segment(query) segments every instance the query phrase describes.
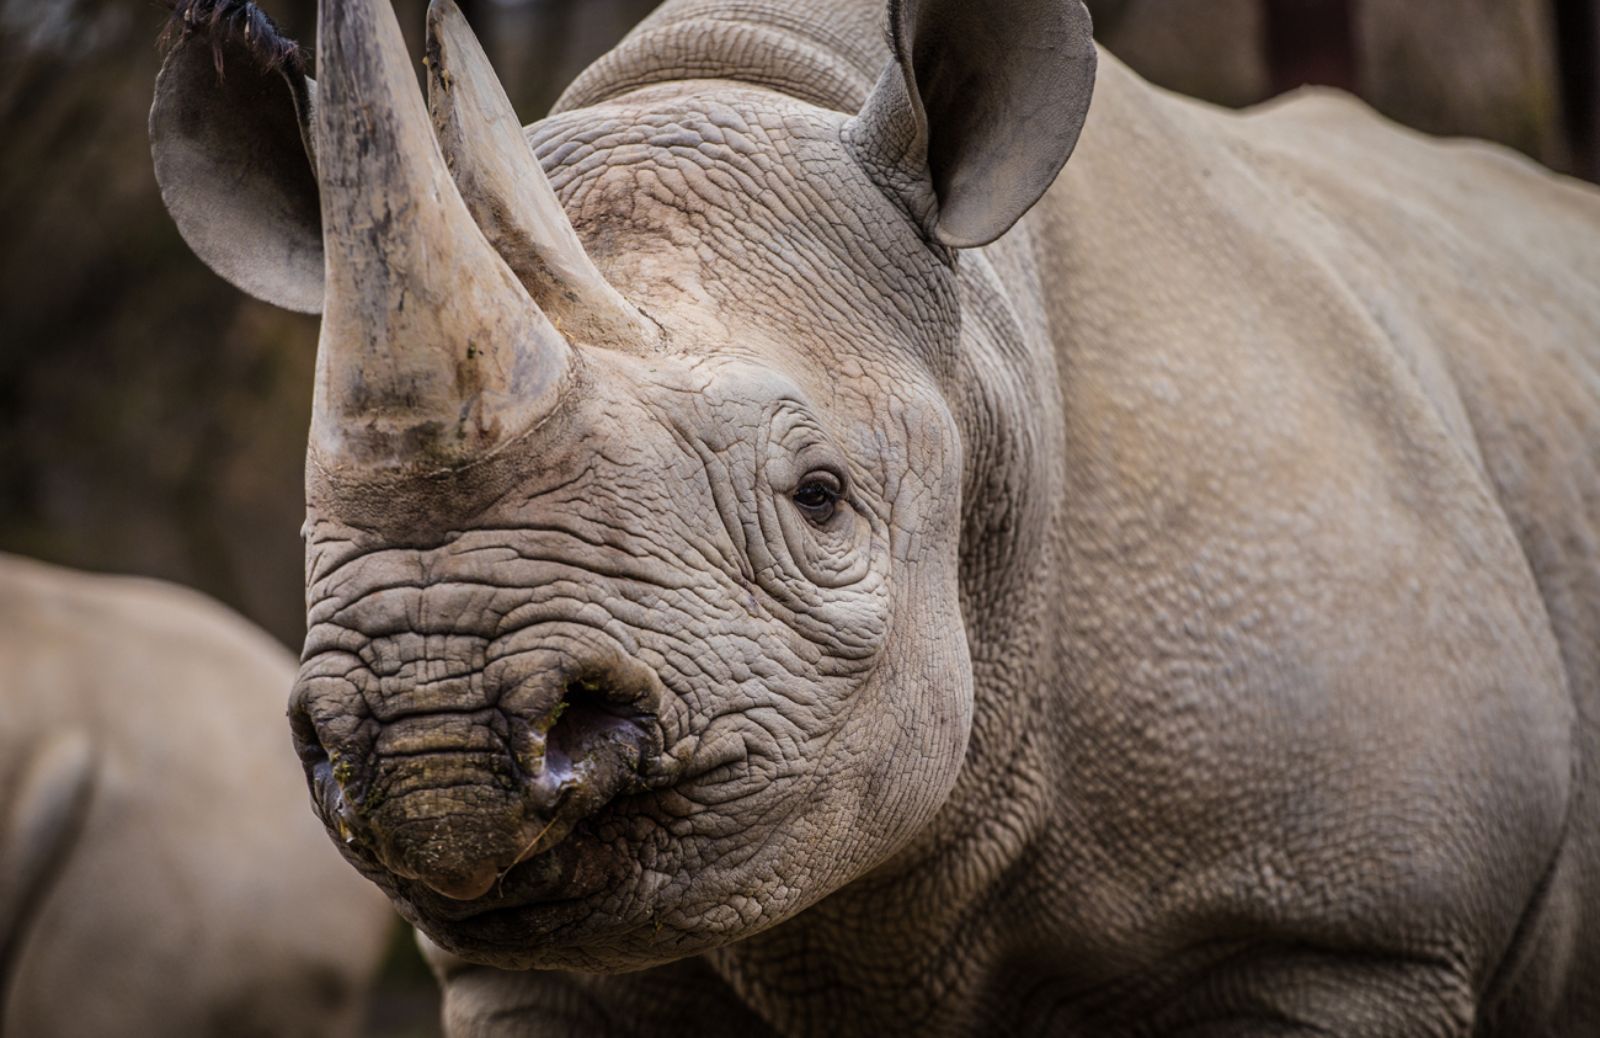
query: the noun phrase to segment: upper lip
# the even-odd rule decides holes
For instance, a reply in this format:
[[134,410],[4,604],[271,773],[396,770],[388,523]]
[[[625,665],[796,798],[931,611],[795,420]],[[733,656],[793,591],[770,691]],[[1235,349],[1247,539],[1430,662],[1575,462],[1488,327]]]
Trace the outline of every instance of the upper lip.
[[[403,880],[407,898],[430,917],[451,922],[456,922],[537,904],[547,906],[581,902],[588,892],[572,892],[572,857],[578,849],[573,845],[585,839],[582,833],[573,833],[565,842],[522,860],[508,867],[486,894],[471,900],[458,900],[436,893],[418,880]],[[533,874],[542,868],[550,872],[541,883]]]
[[[498,889],[471,901],[460,901],[437,894],[418,881],[408,881],[407,897],[430,917],[447,922],[460,922],[498,912],[509,911],[535,904],[555,904],[577,899],[559,896],[543,896],[533,891],[519,891],[510,895]],[[514,872],[520,866],[512,866]]]
[[[316,806],[327,827],[355,853],[388,876],[412,902],[426,909],[428,916],[457,921],[484,914],[539,903],[550,904],[582,899],[570,896],[571,867],[565,855],[575,852],[574,844],[585,842],[584,829],[595,820],[602,819],[620,802],[642,797],[680,781],[686,761],[664,756],[649,757],[653,767],[640,760],[602,805],[572,816],[567,791],[548,807],[549,824],[544,828],[557,838],[552,842],[537,840],[529,844],[522,857],[504,869],[492,887],[480,897],[460,900],[436,893],[418,879],[384,861],[367,820],[355,807],[343,784],[336,779],[337,766],[325,756],[308,766]],[[554,871],[542,882],[534,881],[534,874],[541,869]]]
[[[393,793],[379,760],[396,755],[377,751],[382,739],[371,724],[360,725],[342,740],[329,743],[309,724],[309,711],[302,707],[296,734],[319,812],[330,831],[370,866],[380,869],[407,899],[427,907],[429,916],[459,919],[533,903],[572,900],[572,847],[560,851],[565,841],[583,841],[582,828],[610,813],[615,803],[680,783],[693,755],[683,751],[695,742],[677,731],[684,721],[683,699],[658,672],[599,633],[593,657],[601,668],[620,667],[619,685],[611,686],[602,674],[597,688],[581,669],[557,698],[553,690],[532,693],[546,713],[551,702],[559,704],[555,713],[532,721],[513,708],[510,684],[489,702],[459,713],[495,715],[477,718],[471,731],[488,739],[462,751],[493,756],[508,753],[512,772],[521,778],[526,837],[539,832],[485,894],[462,902],[430,890],[413,869],[428,868],[405,851],[393,862],[385,827],[376,825],[386,790]],[[576,720],[587,710],[590,720],[607,713],[633,731],[625,741],[638,750],[605,749],[604,727],[560,729],[562,712]],[[453,753],[454,735],[429,738],[426,725],[391,747],[401,757]],[[394,734],[416,715],[458,713],[437,710],[401,710],[383,719],[382,731]],[[558,770],[568,754],[598,768],[570,781]],[[559,672],[533,676],[548,689]],[[518,741],[532,731],[535,742],[532,753]]]

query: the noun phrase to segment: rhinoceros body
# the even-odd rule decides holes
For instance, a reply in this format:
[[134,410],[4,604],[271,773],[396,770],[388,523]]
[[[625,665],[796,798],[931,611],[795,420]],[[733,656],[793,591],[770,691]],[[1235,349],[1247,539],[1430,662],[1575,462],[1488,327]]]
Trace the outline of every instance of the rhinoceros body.
[[197,594],[151,581],[86,575],[0,555],[0,983],[0,1031],[16,1038],[87,1036],[335,1036],[355,1033],[365,993],[392,924],[392,912],[332,854],[316,824],[306,825],[305,793],[281,738],[282,697],[293,678],[293,660],[264,635]]
[[382,0],[324,7],[314,96],[298,57],[265,62],[235,35],[212,39],[240,68],[218,89],[202,17],[170,57],[153,116],[158,174],[180,227],[213,266],[256,293],[325,313],[307,479],[309,636],[290,717],[321,815],[348,855],[431,939],[454,1034],[1586,1035],[1600,1025],[1600,753],[1600,195],[1489,146],[1433,142],[1385,123],[1342,95],[1312,93],[1239,115],[1154,90],[1095,48],[1076,0],[890,3],[842,0],[672,0],[578,81],[525,140],[458,11],[445,0],[431,10],[427,109]]

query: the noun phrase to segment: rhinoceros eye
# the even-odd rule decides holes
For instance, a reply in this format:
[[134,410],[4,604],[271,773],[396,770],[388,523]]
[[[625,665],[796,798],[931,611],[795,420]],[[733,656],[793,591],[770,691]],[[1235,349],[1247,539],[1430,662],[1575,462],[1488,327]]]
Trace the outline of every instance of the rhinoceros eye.
[[813,523],[819,525],[827,523],[835,514],[837,503],[841,495],[840,480],[830,472],[814,472],[805,477],[793,494],[793,501],[804,516]]

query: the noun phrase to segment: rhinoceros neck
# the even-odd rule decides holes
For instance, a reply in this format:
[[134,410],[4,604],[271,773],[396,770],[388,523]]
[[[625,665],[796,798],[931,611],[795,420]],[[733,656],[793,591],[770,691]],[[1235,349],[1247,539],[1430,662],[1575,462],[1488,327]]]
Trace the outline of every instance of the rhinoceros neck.
[[1061,921],[1070,913],[1070,895],[1054,872],[1065,834],[1046,830],[1048,789],[1037,766],[1022,763],[990,801],[987,817],[967,817],[970,829],[942,832],[939,843],[913,863],[864,878],[774,929],[708,955],[708,961],[736,996],[780,1034],[851,1036],[914,1033],[949,1035],[1032,1033],[1038,1026],[1031,997],[1038,990],[1060,984],[1063,965],[1071,961]]
[[615,48],[588,68],[566,91],[553,109],[557,112],[591,105],[644,86],[686,79],[727,79],[774,89],[811,103],[847,112],[858,111],[890,56],[884,32],[885,5],[879,0],[668,0]]

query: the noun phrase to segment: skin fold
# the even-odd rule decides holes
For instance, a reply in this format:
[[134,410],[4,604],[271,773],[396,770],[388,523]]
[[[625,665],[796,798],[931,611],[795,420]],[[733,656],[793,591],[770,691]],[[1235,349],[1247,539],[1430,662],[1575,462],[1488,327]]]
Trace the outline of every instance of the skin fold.
[[[1600,728],[1600,197],[1499,149],[1422,139],[1329,92],[1235,115],[1158,91],[1093,47],[1078,3],[890,5],[844,0],[671,0],[577,82],[520,147],[448,3],[430,14],[430,109],[424,112],[384,6],[353,0],[319,30],[317,105],[300,119],[315,154],[328,292],[307,476],[308,637],[290,718],[319,811],[342,850],[426,936],[453,1035],[679,1034],[1582,1035],[1595,1029],[1600,833],[1593,768]],[[154,115],[158,175],[182,230],[207,186],[176,143],[206,140],[208,93],[178,90],[191,40],[173,51]],[[262,133],[284,122],[304,74],[262,80]]]

